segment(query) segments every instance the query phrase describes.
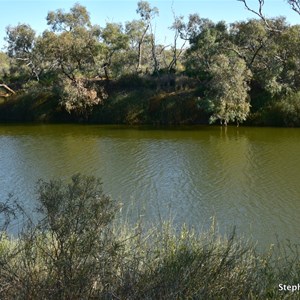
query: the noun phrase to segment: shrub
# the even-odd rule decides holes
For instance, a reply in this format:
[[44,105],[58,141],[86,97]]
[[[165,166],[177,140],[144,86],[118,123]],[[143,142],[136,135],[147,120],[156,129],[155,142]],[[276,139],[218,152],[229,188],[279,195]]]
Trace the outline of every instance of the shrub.
[[70,80],[64,80],[60,91],[61,95],[61,99],[60,103],[69,113],[74,112],[79,115],[83,115],[87,116],[91,111],[92,107],[101,104],[108,96],[106,92],[103,87],[99,87],[98,93],[95,88],[87,88],[82,80],[75,80],[71,82]]
[[300,126],[300,92],[298,92],[290,95],[283,99],[278,102],[276,106],[277,106],[278,110],[282,113],[283,122],[285,126]]
[[[278,284],[293,284],[299,282],[300,276],[299,253],[297,247],[283,248],[277,247],[275,252],[272,248],[264,253],[259,253],[254,246],[235,235],[235,231],[227,237],[220,236],[214,226],[207,232],[198,233],[185,227],[178,231],[170,222],[162,223],[160,227],[145,227],[142,220],[133,227],[122,221],[117,224],[115,217],[118,206],[107,196],[103,193],[101,183],[98,179],[75,174],[67,185],[60,180],[40,181],[37,187],[39,220],[35,222],[29,219],[16,240],[3,233],[0,237],[0,299],[12,299],[289,299],[293,299],[296,294],[279,292]],[[26,212],[14,202],[12,212],[6,201],[0,207],[0,212],[16,215],[16,210]]]
[[103,194],[100,181],[92,177],[86,177],[79,175],[74,175],[70,184],[66,186],[59,179],[48,182],[40,181],[38,185],[38,211],[43,216],[35,225],[31,220],[21,234],[17,243],[1,256],[0,260],[3,267],[0,271],[1,284],[0,299],[22,298],[27,299],[84,299],[107,291],[114,275],[113,258],[119,245],[112,235],[110,224],[115,215],[116,207],[109,197]]
[[296,127],[300,126],[300,92],[292,93],[272,102],[262,110],[258,116],[257,121],[261,120],[264,124],[268,125]]

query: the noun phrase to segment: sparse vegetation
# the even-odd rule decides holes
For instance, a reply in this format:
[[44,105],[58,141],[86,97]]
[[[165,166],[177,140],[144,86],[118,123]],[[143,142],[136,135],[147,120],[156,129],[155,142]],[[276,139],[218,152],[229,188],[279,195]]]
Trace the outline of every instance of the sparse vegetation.
[[[264,253],[258,252],[252,244],[236,236],[234,232],[226,237],[219,235],[213,223],[209,232],[198,233],[185,227],[177,230],[168,221],[159,227],[144,227],[142,220],[135,226],[120,222],[118,218],[118,204],[103,193],[100,180],[76,174],[68,185],[59,180],[53,180],[49,182],[40,181],[37,188],[39,220],[35,222],[28,220],[17,237],[12,237],[3,232],[0,241],[0,298],[4,299],[294,299],[295,293],[279,291],[279,284],[294,284],[299,282],[300,276],[299,254],[296,247],[290,247],[286,253],[286,248],[272,247]],[[23,211],[21,207],[14,202],[1,203],[0,212],[8,217]]]

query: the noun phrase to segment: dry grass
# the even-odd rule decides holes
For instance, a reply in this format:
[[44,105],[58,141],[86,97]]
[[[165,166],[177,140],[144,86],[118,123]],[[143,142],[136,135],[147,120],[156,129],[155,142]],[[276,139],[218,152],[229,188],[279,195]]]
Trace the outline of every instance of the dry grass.
[[95,178],[76,175],[67,187],[60,181],[40,182],[38,189],[39,193],[39,211],[45,216],[37,223],[29,223],[15,240],[2,234],[0,244],[0,299],[7,299],[293,299],[297,294],[279,291],[278,284],[295,284],[299,282],[300,276],[299,255],[296,247],[271,249],[265,253],[258,253],[253,245],[236,237],[234,232],[226,237],[219,235],[214,226],[207,232],[198,233],[185,227],[177,232],[169,221],[159,227],[145,228],[141,220],[134,228],[124,222],[120,224],[114,221],[118,206],[102,192],[101,183]]

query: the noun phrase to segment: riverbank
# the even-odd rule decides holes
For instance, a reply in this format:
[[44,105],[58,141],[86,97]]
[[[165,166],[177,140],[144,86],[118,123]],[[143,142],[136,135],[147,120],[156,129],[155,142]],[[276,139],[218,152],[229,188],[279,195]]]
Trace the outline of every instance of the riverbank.
[[106,124],[128,124],[132,125],[151,124],[169,125],[190,124],[201,124],[208,123],[208,117],[197,105],[197,92],[194,88],[190,88],[178,90],[170,89],[156,90],[156,87],[129,85],[128,83],[120,82],[115,83],[111,82],[109,88],[109,96],[105,101],[82,114],[74,112],[69,113],[60,105],[58,97],[51,89],[42,89],[20,93],[0,103],[0,122],[48,122],[52,123],[63,122],[72,122]]
[[[195,81],[189,84],[177,86],[168,86],[158,89],[155,80],[131,82],[123,79],[118,82],[111,82],[105,87],[108,91],[108,98],[98,104],[83,112],[69,112],[62,106],[58,95],[51,88],[43,87],[34,87],[26,91],[21,91],[5,100],[0,101],[0,122],[25,122],[58,123],[115,124],[140,125],[180,125],[209,124],[209,114],[202,105],[201,91],[196,88]],[[248,126],[267,126],[296,127],[300,126],[300,119],[298,94],[286,99],[282,99],[259,107],[258,103],[263,95],[253,93],[253,108],[244,124]],[[100,87],[106,83],[100,82]]]
[[[1,299],[8,300],[15,298],[40,299],[89,299],[93,297],[97,299],[256,299],[295,299],[299,293],[297,286],[299,279],[299,258],[297,254],[288,255],[285,250],[272,247],[266,252],[259,254],[254,246],[232,235],[225,238],[212,231],[199,234],[184,228],[178,233],[168,224],[164,224],[163,228],[154,227],[145,231],[139,223],[133,229],[125,226],[117,228],[113,235],[109,237],[114,239],[115,244],[109,244],[102,248],[85,248],[77,235],[65,241],[66,252],[56,246],[58,236],[52,231],[39,237],[27,232],[19,240],[0,239],[0,259],[2,267],[0,273]],[[80,248],[75,250],[71,243]],[[68,253],[71,248],[74,252]],[[289,287],[283,289],[283,285]]]
[[[284,290],[284,286],[295,285],[299,282],[299,260],[297,248],[292,245],[289,249],[271,246],[268,251],[261,253],[250,242],[236,236],[234,231],[227,236],[220,236],[213,221],[210,231],[199,233],[185,227],[175,229],[171,222],[164,222],[152,227],[146,227],[142,219],[134,225],[121,220],[118,216],[119,205],[104,194],[99,180],[93,177],[74,175],[68,185],[59,180],[55,180],[48,182],[40,181],[38,187],[38,203],[37,210],[45,216],[38,222],[26,222],[18,237],[14,239],[9,238],[2,233],[0,241],[0,293],[1,299],[25,298],[32,299],[190,299],[294,299],[297,292],[291,292],[292,287]],[[14,203],[1,203],[1,212],[11,216],[25,211]]]

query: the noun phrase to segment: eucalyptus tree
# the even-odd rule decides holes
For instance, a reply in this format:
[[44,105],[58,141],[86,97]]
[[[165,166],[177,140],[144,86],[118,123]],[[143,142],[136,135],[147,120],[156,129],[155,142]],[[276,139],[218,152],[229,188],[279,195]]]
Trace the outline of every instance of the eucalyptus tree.
[[168,64],[167,68],[169,73],[170,72],[176,72],[177,70],[177,65],[178,61],[184,52],[184,49],[187,41],[186,39],[182,42],[180,47],[178,47],[178,41],[181,37],[181,35],[180,31],[182,27],[183,22],[182,24],[183,17],[182,16],[178,17],[174,15],[176,14],[173,12],[174,17],[174,21],[170,29],[174,31],[173,44],[171,47],[172,58]]
[[145,31],[145,22],[141,19],[139,20],[135,20],[129,21],[125,23],[125,34],[127,35],[129,42],[129,47],[127,51],[127,62],[128,66],[127,70],[131,73],[139,73],[149,71],[150,68],[152,68],[151,64],[152,58],[152,38],[150,30]]
[[230,50],[236,53],[239,57],[244,59],[246,62],[248,67],[251,69],[260,57],[262,52],[268,47],[269,35],[262,21],[255,19],[251,19],[251,20],[232,23],[230,27],[230,36],[231,46]]
[[278,53],[278,59],[281,63],[281,71],[279,75],[278,82],[282,85],[284,90],[288,92],[290,91],[294,92],[298,92],[300,88],[300,59],[299,55],[300,51],[300,34],[299,36],[300,29],[300,25],[294,25],[288,27],[280,36],[277,40],[279,50]]
[[[140,16],[142,22],[139,24],[143,26],[142,27],[141,34],[138,41],[138,60],[136,69],[137,71],[141,71],[142,66],[143,50],[144,43],[146,39],[146,35],[147,35],[149,31],[151,34],[150,38],[151,46],[155,48],[155,38],[153,33],[152,22],[153,18],[158,15],[159,11],[158,11],[157,7],[151,7],[149,3],[150,2],[140,0],[138,3],[138,7],[136,11]],[[155,55],[155,50],[153,51],[152,49],[152,55]]]
[[9,77],[10,67],[10,60],[7,54],[3,52],[0,52],[0,83],[2,83]]
[[[271,31],[266,28],[264,21],[257,19],[250,19],[252,20],[237,22],[231,24],[230,31],[230,46],[227,48],[234,53],[240,58],[245,60],[248,68],[252,70],[253,76],[252,80],[262,88],[271,90],[275,88],[275,86],[271,87],[274,82],[274,77],[276,77],[276,73],[279,69],[277,56],[278,52],[278,46],[276,40],[278,36],[278,32]],[[267,24],[274,24],[270,19]]]
[[[265,3],[265,0],[257,0],[258,2],[258,9],[254,10],[256,9],[250,8],[250,7],[247,2],[247,0],[236,0],[242,2],[246,8],[246,9],[250,11],[262,19],[265,20],[265,17],[263,13],[263,7]],[[291,9],[295,11],[296,13],[300,15],[300,1],[298,0],[286,0],[286,2],[290,5]],[[266,23],[267,25],[267,22]]]
[[75,4],[75,6],[70,9],[70,12],[65,13],[60,9],[54,12],[53,11],[48,13],[47,20],[51,30],[46,30],[43,34],[43,40],[40,41],[43,49],[48,56],[48,60],[52,62],[55,66],[59,67],[60,71],[68,78],[74,81],[79,74],[84,75],[91,70],[90,66],[94,64],[94,57],[97,53],[98,49],[97,44],[100,34],[100,29],[96,26],[92,26],[90,22],[89,15],[85,7]]
[[52,31],[55,32],[69,31],[69,32],[79,27],[83,27],[87,28],[92,26],[91,25],[89,14],[85,7],[77,3],[71,8],[69,12],[65,12],[61,9],[59,9],[55,11],[50,11],[47,16],[46,21],[47,19],[47,24],[50,25]]
[[[280,118],[284,120],[284,124],[295,125],[299,124],[299,114],[300,100],[299,96],[300,82],[300,63],[299,54],[300,48],[299,25],[290,26],[285,19],[279,17],[271,19],[265,18],[264,10],[265,0],[257,0],[258,8],[254,9],[250,7],[247,0],[240,0],[246,8],[259,18],[268,38],[266,39],[267,43],[257,51],[256,57],[252,67],[253,77],[253,83],[263,89],[263,93],[257,93],[258,105],[255,106],[256,100],[252,102],[257,109],[261,109],[272,112],[269,118],[273,120]],[[300,16],[300,4],[299,0],[288,0],[286,1],[295,12]],[[262,96],[265,90],[269,94],[268,97]],[[260,99],[264,99],[262,104]],[[266,100],[268,105],[265,105]]]
[[86,81],[91,77],[95,77],[97,74],[95,59],[99,54],[101,47],[99,46],[100,30],[99,26],[92,26],[90,20],[89,15],[85,7],[75,4],[68,13],[61,10],[53,11],[48,13],[47,20],[51,30],[46,30],[36,42],[36,47],[44,58],[47,63],[48,70],[54,73],[56,77],[60,78],[59,83],[61,91],[61,104],[69,111],[77,111],[81,113],[85,111],[92,106],[100,103],[107,96],[104,90],[97,91],[93,88],[86,86]]
[[142,54],[140,50],[141,48],[140,44],[141,40],[143,40],[143,44],[148,43],[148,38],[146,34],[144,36],[144,25],[145,25],[143,20],[133,20],[131,21],[127,21],[125,24],[125,33],[128,38],[129,44],[129,48],[127,51],[127,55],[128,59],[131,63],[132,64],[128,65],[128,69],[131,73],[135,73],[142,63]]
[[27,24],[19,24],[16,26],[8,26],[6,29],[6,35],[5,39],[7,43],[7,53],[10,58],[12,58],[11,70],[13,74],[18,74],[19,77],[23,77],[27,80],[33,77],[39,80],[41,69],[39,65],[40,63],[38,55],[34,50],[35,49],[36,35],[35,31]]
[[237,56],[237,51],[232,51],[232,43],[230,40],[230,34],[227,25],[223,22],[219,22],[215,23],[208,19],[201,18],[197,15],[190,15],[188,23],[177,24],[183,38],[188,39],[190,43],[190,47],[186,52],[186,72],[192,76],[196,77],[199,82],[199,90],[200,96],[199,105],[207,111],[210,115],[210,122],[212,123],[219,120],[221,124],[226,125],[230,122],[235,122],[238,124],[245,121],[250,111],[250,100],[248,95],[251,72],[247,66],[245,58]]
[[268,23],[271,28],[275,28],[278,30],[269,30],[265,25],[265,21],[254,19],[243,22],[236,22],[231,25],[230,36],[234,52],[246,61],[248,68],[250,68],[253,74],[253,80],[256,86],[258,85],[273,95],[287,92],[296,88],[296,81],[291,78],[298,77],[294,74],[298,74],[299,62],[298,64],[299,38],[299,26],[290,26],[283,17],[268,19]]
[[195,15],[191,15],[188,22],[185,26],[185,36],[189,39],[190,47],[185,54],[185,58],[186,72],[190,75],[194,76],[200,81],[205,81],[209,77],[208,70],[212,61],[214,56],[224,52],[223,45],[224,47],[224,43],[228,38],[227,28],[225,23],[221,22],[215,23],[208,19],[202,18]]
[[109,72],[112,68],[115,77],[122,74],[125,72],[124,68],[125,62],[122,58],[126,52],[129,48],[129,37],[125,33],[122,25],[117,23],[106,23],[106,25],[101,31],[100,35],[102,43],[102,50],[100,55],[100,59],[101,65],[104,68],[106,79],[109,80]]
[[250,106],[248,94],[249,87],[248,83],[251,77],[251,73],[247,67],[245,61],[233,55],[229,56],[223,54],[219,54],[214,56],[209,68],[210,79],[206,90],[205,95],[201,101],[203,101],[203,105],[211,115],[210,118],[210,122],[212,123],[219,119],[221,124],[226,126],[230,122],[236,122],[237,126],[242,122],[245,121],[250,111]]
[[[186,71],[190,75],[197,77],[197,74],[201,73],[201,69],[202,70],[197,51],[199,50],[196,39],[206,28],[214,23],[208,19],[202,18],[197,14],[190,14],[186,23],[183,16],[175,16],[174,10],[173,12],[174,20],[172,26],[169,28],[174,31],[173,45],[171,45],[170,51],[166,51],[169,58],[171,53],[172,55],[171,59],[168,59],[168,71],[172,73],[172,72],[176,72],[179,59],[180,59],[180,65],[182,70],[182,62],[185,62]],[[190,47],[188,48],[185,47],[188,41],[190,43]],[[180,46],[178,40],[181,39],[181,44]],[[183,55],[186,57],[182,59]]]

